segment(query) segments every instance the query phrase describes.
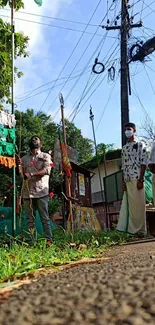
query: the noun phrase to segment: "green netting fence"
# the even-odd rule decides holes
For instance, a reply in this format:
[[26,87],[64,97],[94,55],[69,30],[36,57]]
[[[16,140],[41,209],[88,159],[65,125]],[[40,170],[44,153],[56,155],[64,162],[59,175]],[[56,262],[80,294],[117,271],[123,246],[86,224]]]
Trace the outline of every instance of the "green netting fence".
[[[7,234],[12,235],[12,208],[10,207],[0,207],[0,234]],[[25,211],[23,210],[19,218],[19,216],[16,217],[17,225],[17,230],[16,235],[22,235],[26,236],[27,233],[28,235],[28,230],[26,216]],[[39,214],[37,211],[36,216],[36,229],[38,234],[42,235],[43,233],[43,229]],[[55,226],[52,220],[50,220],[50,222],[52,230],[56,227]]]
[[[119,201],[121,201],[123,197],[122,184],[122,171],[120,171],[103,178],[103,183],[104,181],[105,200],[107,204],[110,204]],[[152,202],[153,201],[152,186],[152,173],[148,170],[146,170],[145,175],[145,190],[146,202],[147,204]]]

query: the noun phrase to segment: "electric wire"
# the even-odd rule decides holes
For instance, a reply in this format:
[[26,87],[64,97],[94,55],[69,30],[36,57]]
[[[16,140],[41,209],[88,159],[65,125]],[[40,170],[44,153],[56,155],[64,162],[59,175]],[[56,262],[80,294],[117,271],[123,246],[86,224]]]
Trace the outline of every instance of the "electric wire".
[[145,117],[146,115],[151,122],[151,119],[142,102],[139,95],[138,94],[135,83],[133,77],[131,77],[134,87],[134,90],[132,87],[132,91],[134,95],[135,95],[139,102],[145,115]]
[[[92,83],[87,91],[87,93],[85,93],[85,96],[82,96],[83,98],[84,99],[88,94],[91,89],[95,84],[101,76],[100,74],[100,76],[96,76],[94,81]],[[119,45],[117,45],[111,54],[106,63],[105,66],[108,64],[109,60],[112,56],[116,50]],[[79,100],[80,99],[78,99],[73,106],[72,110],[78,101],[79,103]],[[69,116],[73,114],[76,109],[76,107],[71,114],[71,112],[68,114],[70,114]],[[104,57],[104,61],[105,60],[109,52],[108,52],[106,56]],[[111,50],[115,43],[111,46],[111,47],[109,51]],[[79,97],[80,98],[81,96]]]
[[[16,99],[21,99],[27,95],[27,96],[31,95],[34,91],[38,90],[50,84],[56,82],[54,81],[58,79],[54,79],[55,80],[52,80],[37,87],[27,91],[17,96],[16,95]],[[68,75],[60,78],[59,77],[58,81],[63,80],[68,78]],[[83,69],[79,69],[81,70],[78,70],[74,73],[77,73],[83,71]],[[89,71],[85,71],[84,73],[87,73],[92,70],[87,70]],[[89,66],[88,69],[92,67],[90,66]],[[76,75],[77,78],[79,75]]]
[[[15,17],[15,21],[16,20],[32,23],[41,25],[50,27],[55,28],[66,30],[74,32],[77,32],[87,34],[93,35],[93,32],[89,32],[84,30],[80,30],[73,28],[61,26],[50,24],[49,24],[42,22],[34,21],[30,20],[17,17]],[[9,18],[11,17],[1,14],[0,13],[0,17]],[[96,32],[96,36],[98,36],[102,37],[102,34],[97,34]]]
[[[20,99],[17,101],[16,100],[16,104],[20,103],[24,101],[32,98],[39,95],[44,93],[50,90],[51,88],[52,87],[48,88],[35,94],[27,96],[28,97],[24,97]],[[64,82],[62,82],[58,84],[53,87],[54,90],[55,88],[64,84]],[[69,79],[71,80],[68,81],[71,81],[77,78],[77,76],[75,76]],[[87,73],[90,71],[86,72]]]
[[150,66],[146,64],[146,61],[145,64],[147,67],[149,69],[153,72],[155,73],[155,72],[154,68],[153,70],[151,66],[150,68]]
[[[80,75],[78,79],[79,80],[77,80],[70,91],[67,95],[65,99],[65,101],[66,101],[76,86],[79,81],[81,77]],[[85,69],[90,62],[95,53],[98,49],[98,46],[97,48],[91,57],[89,61],[88,60],[86,67],[85,65]],[[105,44],[106,36],[108,32],[106,32],[106,34],[103,38],[103,42],[102,47],[103,47],[104,42]],[[114,45],[116,41],[115,41],[113,45],[112,46],[109,51],[110,51],[113,46]],[[99,57],[101,50],[101,48],[100,51],[98,55]],[[108,54],[107,54],[105,58],[103,59],[105,60]],[[115,50],[117,48],[116,46]],[[115,52],[115,51],[116,50],[112,51]],[[103,60],[102,61],[103,63]]]
[[[23,14],[30,16],[33,16],[43,18],[54,20],[61,21],[69,23],[81,24],[82,25],[87,25],[87,23],[82,22],[78,21],[70,20],[62,18],[48,16],[46,15],[35,14],[30,12],[22,11],[19,10],[18,13]],[[96,24],[89,24],[89,26],[95,27],[99,26]],[[4,11],[10,11],[10,9],[3,8]]]
[[142,19],[142,15],[144,7],[145,2],[143,1],[145,0],[142,0],[142,6],[140,16],[140,21]]
[[155,96],[155,90],[152,83],[148,73],[145,65],[144,66],[145,72],[149,81],[151,88]]
[[107,74],[105,74],[101,81],[100,80],[99,84],[97,84],[96,88],[95,88],[86,100],[79,110],[76,115],[75,118],[77,115],[78,113],[79,115],[79,113],[88,101],[96,91],[102,83],[107,76]]
[[95,132],[96,132],[99,127],[100,124],[102,120],[105,113],[107,107],[110,101],[114,90],[117,82],[117,78],[115,82],[116,83],[114,83],[111,91],[109,95],[106,103],[104,107],[98,123],[96,127]]
[[[142,16],[140,13],[142,12],[140,11],[139,11],[133,15],[133,18],[140,14]],[[142,14],[147,8],[148,10],[148,5],[146,4],[144,5],[146,5],[143,9]],[[140,18],[143,20],[151,14],[152,13],[150,13],[145,16]],[[136,2],[133,6],[135,7],[135,5],[141,1],[143,0],[140,0]],[[154,1],[150,4],[149,5],[149,6],[155,3],[155,1]]]
[[86,89],[87,89],[89,83],[92,76],[92,71],[87,82],[83,91],[79,102],[75,110],[74,115],[72,121],[73,121],[79,108],[82,101],[84,97]]
[[[76,79],[76,81],[71,89],[65,98],[65,102],[67,100],[75,88],[82,76],[82,74],[81,74],[78,79],[77,81]],[[98,50],[98,46],[97,48],[94,52],[89,60],[85,66],[84,69],[86,69],[89,64],[94,56],[97,50]],[[107,32],[106,34],[103,38],[102,47],[100,48],[102,48],[104,43],[105,43]],[[101,52],[101,49],[100,50]]]
[[[102,79],[97,86],[93,91],[89,97],[87,99],[82,106],[77,112],[75,116],[76,118],[77,115],[81,110],[84,106],[85,104],[94,93],[102,83],[104,79],[103,77]],[[91,89],[98,80],[97,81],[97,76],[96,79],[94,83],[93,84],[93,85],[90,86],[91,88],[89,88],[88,92],[85,94],[84,99],[86,97]],[[106,63],[107,65],[107,63],[109,60],[109,58]],[[113,53],[109,56],[111,57]],[[117,46],[118,48],[118,45]]]
[[[76,64],[72,70],[70,74],[70,77],[71,75],[74,71],[74,70],[78,64],[81,60],[83,56],[87,50],[92,41],[94,37],[92,35],[92,37],[88,44],[87,45],[87,46],[81,56]],[[49,111],[52,107],[58,97],[58,95],[57,95],[52,103],[49,108],[47,112],[49,112]],[[101,22],[102,23],[107,16],[107,12]],[[95,32],[96,34],[98,30],[100,26],[99,25]],[[61,88],[60,92],[62,92],[62,91],[65,86],[65,85]],[[75,87],[75,84],[73,88],[72,86],[73,89],[71,90],[69,96]],[[104,37],[107,35],[103,36],[103,40],[104,42]],[[67,85],[67,80],[66,83]]]
[[[151,4],[150,3],[148,8],[148,5],[145,3],[145,8],[143,9],[143,12],[144,12],[144,10],[145,10],[149,8],[151,10],[151,12],[146,15],[144,17],[142,17],[142,20],[143,20],[152,14],[153,12],[152,12],[152,8],[150,6],[155,3],[155,1],[153,1]],[[150,7],[150,8],[149,7]]]
[[[83,57],[83,56],[86,52],[93,39],[93,36],[87,45],[84,51],[78,60],[76,64],[72,70],[69,76],[70,78],[72,74]],[[76,82],[73,86],[71,90],[69,92],[65,99],[65,100],[68,99],[68,98],[77,84],[80,79],[82,75],[82,72],[81,75],[79,77],[78,81],[76,81]],[[47,112],[49,112],[49,111],[52,107],[58,97],[58,95],[57,95],[50,106]],[[90,62],[93,56],[93,54],[89,60],[88,65],[87,63],[84,69],[86,69]],[[68,81],[68,80],[66,80],[65,84],[63,86],[60,91],[60,94],[67,83]],[[95,51],[96,53],[96,50]]]
[[[99,0],[99,1],[89,20],[88,23],[85,28],[83,32],[75,46],[72,51],[63,67],[60,72],[57,78],[59,78],[67,65],[75,51],[79,44],[87,28],[89,23],[90,23],[98,8],[101,2],[101,0]],[[42,110],[42,109],[50,95],[53,89],[53,87],[52,87],[45,99],[42,105],[41,106],[40,110]],[[70,74],[68,78],[70,78],[71,74]],[[55,81],[54,85],[55,85],[57,81]],[[49,107],[48,112],[50,109]]]
[[[88,90],[87,89],[87,93],[85,93],[85,95],[83,99],[88,95],[91,90],[95,85],[101,78],[101,74],[99,77],[97,75],[96,78],[90,86]],[[108,59],[106,63],[107,65],[108,61]],[[111,55],[112,57],[113,52]],[[105,64],[105,66],[106,66],[106,65]],[[99,85],[100,85],[100,84],[99,83]],[[96,89],[96,88],[95,87],[95,89]]]

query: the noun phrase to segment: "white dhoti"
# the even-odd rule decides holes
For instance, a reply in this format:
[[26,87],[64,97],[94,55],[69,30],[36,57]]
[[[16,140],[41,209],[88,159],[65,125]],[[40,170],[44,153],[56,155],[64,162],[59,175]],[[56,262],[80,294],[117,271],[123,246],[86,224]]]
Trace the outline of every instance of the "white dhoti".
[[124,192],[123,199],[120,212],[117,228],[118,231],[125,232],[133,235],[139,232],[142,233],[146,233],[146,223],[145,202],[145,192],[144,187],[142,190],[138,190],[137,187],[137,182],[136,180],[134,181],[130,181],[126,183],[127,191]]

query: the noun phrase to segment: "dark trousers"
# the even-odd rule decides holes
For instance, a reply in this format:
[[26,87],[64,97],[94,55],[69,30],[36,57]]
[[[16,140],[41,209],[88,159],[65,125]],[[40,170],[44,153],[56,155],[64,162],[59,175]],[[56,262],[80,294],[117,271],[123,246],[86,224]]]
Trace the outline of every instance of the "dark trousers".
[[26,216],[28,224],[28,228],[31,229],[35,228],[36,210],[38,210],[41,220],[44,232],[47,239],[48,240],[52,241],[52,232],[51,228],[49,215],[48,210],[48,206],[49,196],[45,196],[40,198],[24,199],[24,205],[26,213]]

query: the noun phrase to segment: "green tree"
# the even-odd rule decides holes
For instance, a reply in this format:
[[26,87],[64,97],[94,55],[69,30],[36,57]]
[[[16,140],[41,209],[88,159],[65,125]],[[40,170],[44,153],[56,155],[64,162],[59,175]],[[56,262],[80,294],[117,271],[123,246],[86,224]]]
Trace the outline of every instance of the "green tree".
[[[28,148],[28,142],[31,137],[36,134],[41,137],[43,144],[43,149],[46,151],[54,149],[55,138],[59,137],[58,127],[55,122],[52,121],[50,116],[48,116],[43,112],[39,112],[35,114],[33,109],[28,109],[26,112],[22,113],[18,110],[15,112],[16,116],[17,124],[17,147],[21,143],[22,152],[26,152]],[[82,136],[81,130],[76,127],[74,123],[70,123],[67,119],[65,122],[66,124],[67,144],[77,150],[78,154],[78,164],[88,160],[92,158],[93,154],[93,142],[90,140]]]
[[[21,112],[17,110],[15,111],[16,119],[17,141],[16,141],[18,149],[22,148],[20,153],[22,157],[27,151],[29,139],[34,135],[37,135],[41,137],[43,144],[43,151],[54,150],[54,144],[55,140],[59,135],[58,127],[55,122],[52,121],[50,116],[47,115],[43,112],[38,112],[36,115],[33,109],[27,109],[27,112]],[[78,154],[78,162],[79,164],[85,161],[90,160],[93,156],[93,142],[90,140],[82,136],[81,130],[76,127],[74,123],[70,123],[67,119],[66,122],[67,144],[77,150]],[[1,167],[0,170],[1,187],[0,188],[0,196],[4,197],[7,193],[7,190],[12,182],[11,175],[12,171]],[[52,174],[52,178],[50,182],[50,189],[60,197],[61,195],[61,181],[57,171],[54,169]],[[20,185],[21,179],[17,178],[18,185]],[[8,177],[4,177],[4,175],[8,175]],[[4,179],[5,184],[2,183]]]
[[56,126],[56,125],[50,121],[50,116],[48,116],[42,112],[35,114],[33,109],[29,109],[24,113],[19,112],[21,111],[17,111],[15,112],[17,123],[17,146],[21,146],[22,152],[24,152],[25,153],[28,149],[28,144],[29,140],[33,135],[37,135],[41,137],[43,144],[44,150],[46,151],[52,149],[53,149]]
[[97,151],[99,155],[102,154],[104,154],[110,151],[114,151],[115,149],[114,148],[114,144],[107,144],[107,145],[103,143],[101,143],[97,145]]
[[[12,81],[12,43],[11,39],[12,35],[12,28],[10,24],[11,23],[5,22],[0,18],[0,108],[2,108],[4,103],[11,103],[10,89]],[[16,33],[15,31],[15,45],[14,56],[16,60],[19,57],[26,57],[28,56],[28,52],[26,51],[28,44],[29,38],[21,33]],[[15,9],[18,10],[25,7],[24,6],[23,1],[19,0],[15,0]],[[12,1],[6,0],[0,0],[0,8],[4,8],[7,4],[11,6]],[[15,67],[15,74],[16,78],[20,78],[23,74],[22,72],[17,69],[17,67]]]
[[93,141],[89,140],[91,139],[85,138],[83,137],[80,129],[77,128],[74,123],[72,123],[67,120],[65,120],[66,127],[66,131],[67,137],[66,135],[67,140],[67,144],[77,150],[78,154],[78,163],[80,164],[91,159],[93,156],[94,149],[93,148]]
[[[24,4],[23,0],[14,0],[15,10],[19,10],[20,8],[24,8]],[[12,5],[12,0],[0,0],[0,7],[2,7],[2,8],[8,5],[11,7]]]

